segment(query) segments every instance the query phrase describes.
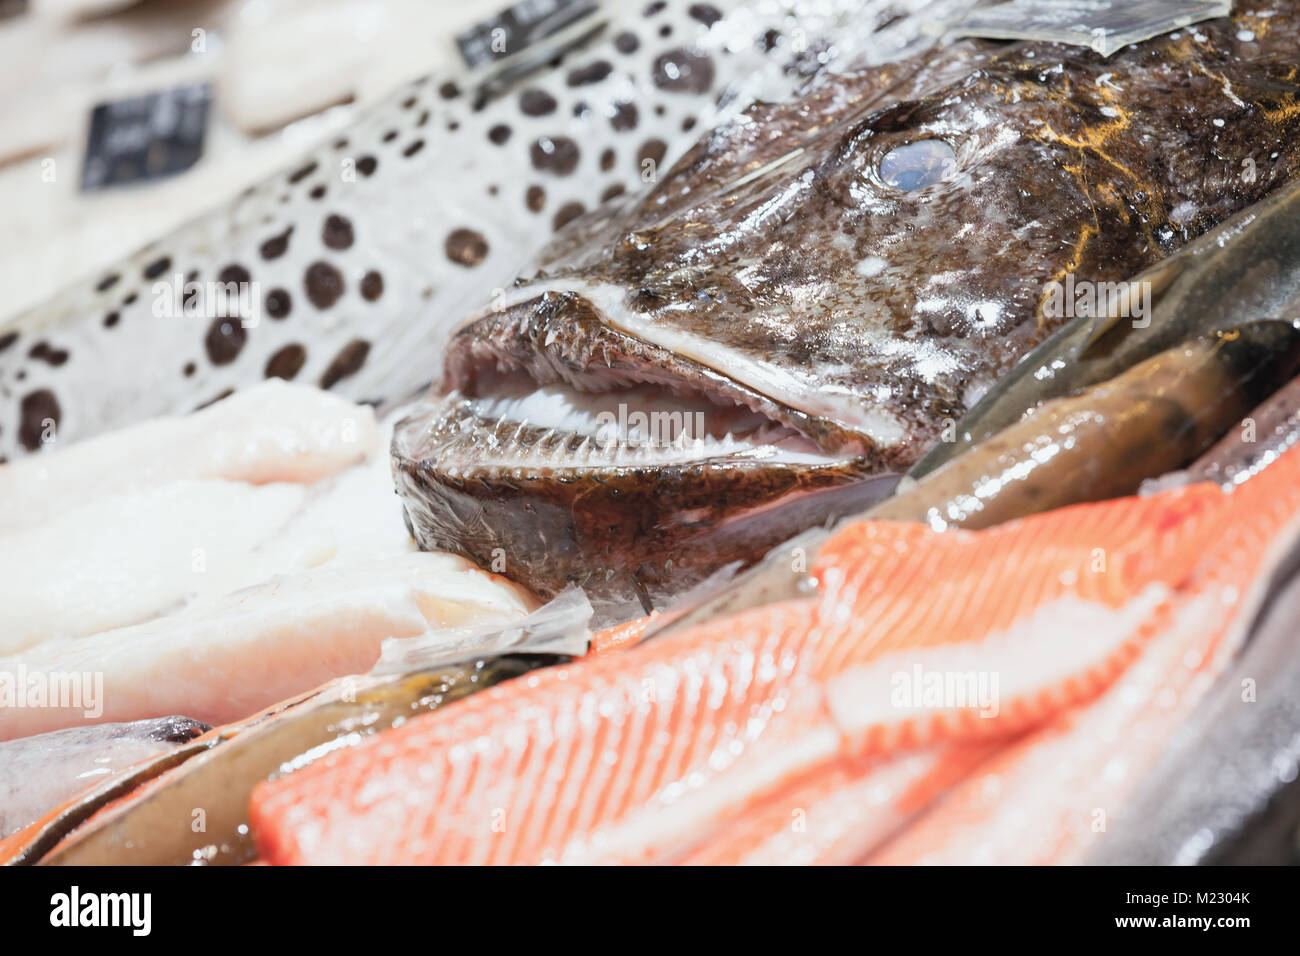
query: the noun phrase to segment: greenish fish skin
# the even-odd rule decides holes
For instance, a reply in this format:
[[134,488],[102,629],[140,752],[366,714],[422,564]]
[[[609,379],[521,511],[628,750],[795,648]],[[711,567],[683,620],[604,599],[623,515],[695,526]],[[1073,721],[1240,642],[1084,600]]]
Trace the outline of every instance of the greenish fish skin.
[[1300,372],[1300,331],[1292,324],[1274,321],[1214,332],[1148,358],[1115,378],[1069,397],[1052,400],[862,516],[872,520],[922,521],[939,531],[952,527],[978,529],[1073,504],[1110,499],[1135,493],[1144,481],[1182,467],[1194,460],[1270,393]]

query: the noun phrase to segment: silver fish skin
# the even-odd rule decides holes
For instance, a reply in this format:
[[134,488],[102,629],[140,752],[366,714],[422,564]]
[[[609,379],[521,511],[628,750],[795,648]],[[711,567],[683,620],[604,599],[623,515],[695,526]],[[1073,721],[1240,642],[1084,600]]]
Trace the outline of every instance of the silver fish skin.
[[775,0],[757,6],[736,0],[671,3],[611,5],[600,34],[565,53],[556,67],[501,83],[499,76],[430,76],[405,87],[297,163],[100,274],[74,281],[59,295],[0,326],[0,461],[160,415],[183,413],[270,376],[317,383],[360,402],[402,399],[439,376],[443,336],[449,325],[490,300],[561,224],[654,178],[654,169],[676,160],[704,129],[736,114],[756,98],[780,99],[819,69],[852,59],[866,64],[894,58],[935,41],[935,24],[973,3],[953,0]]
[[958,421],[953,441],[939,441],[907,474],[919,479],[1020,419],[1038,404],[1113,378],[1147,358],[1205,333],[1259,320],[1300,318],[1300,179],[1296,180],[1231,218],[1171,256],[1133,278],[1132,283],[1149,283],[1153,308],[1147,324],[1139,327],[1131,319],[1112,316],[1080,316],[1059,330],[1028,355]]
[[1103,865],[1275,865],[1297,862],[1296,835],[1300,820],[1300,655],[1296,651],[1296,621],[1300,619],[1300,541],[1293,535],[1290,549],[1267,587],[1267,599],[1250,632],[1249,640],[1239,660],[1219,680],[1193,717],[1172,740],[1163,758],[1149,770],[1143,785],[1088,863]]
[[31,823],[78,792],[88,788],[127,766],[176,748],[210,729],[206,724],[185,717],[172,716],[140,721],[73,728],[0,743],[0,839]]

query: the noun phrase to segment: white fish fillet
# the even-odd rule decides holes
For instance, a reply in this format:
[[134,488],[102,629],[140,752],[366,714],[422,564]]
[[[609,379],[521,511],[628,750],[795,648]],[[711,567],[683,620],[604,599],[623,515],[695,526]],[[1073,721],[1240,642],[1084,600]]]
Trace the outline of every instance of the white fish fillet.
[[182,479],[225,479],[260,484],[274,482],[310,483],[334,474],[369,457],[381,448],[381,434],[372,410],[313,387],[270,380],[189,415],[155,419],[76,444],[0,466],[0,534],[31,528],[66,512],[70,504],[84,504],[122,493],[147,490]]
[[388,637],[413,637],[469,622],[521,619],[537,605],[523,589],[483,572],[459,557],[418,552],[345,569],[327,568],[277,578],[237,594],[198,603],[169,617],[76,640],[46,643],[20,655],[0,659],[0,702],[5,702],[5,687],[57,686],[60,676],[77,675],[87,694],[69,706],[0,705],[0,741],[100,721],[135,720],[181,712],[213,725],[230,722],[336,677],[367,672],[379,658],[381,642]]
[[224,594],[270,576],[273,567],[291,559],[284,556],[283,545],[262,556],[255,551],[301,508],[307,492],[302,486],[286,484],[259,486],[221,481],[179,481],[151,491],[114,496],[65,511],[41,527],[0,537],[0,606],[4,607],[4,626],[0,631],[0,653],[11,653],[52,638],[72,638],[138,622],[175,610],[194,598]]

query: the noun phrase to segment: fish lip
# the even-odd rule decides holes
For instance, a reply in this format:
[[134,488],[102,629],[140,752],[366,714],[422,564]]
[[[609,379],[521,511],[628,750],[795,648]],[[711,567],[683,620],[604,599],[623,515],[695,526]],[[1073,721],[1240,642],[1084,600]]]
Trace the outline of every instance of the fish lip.
[[822,454],[842,460],[863,459],[878,467],[882,457],[866,436],[837,422],[787,405],[719,370],[638,337],[607,322],[593,302],[578,292],[544,291],[504,309],[490,311],[458,328],[448,346],[442,383],[443,396],[459,393],[470,398],[489,396],[506,384],[526,379],[538,388],[556,384],[599,395],[630,385],[662,386],[673,392],[749,409],[809,440]]

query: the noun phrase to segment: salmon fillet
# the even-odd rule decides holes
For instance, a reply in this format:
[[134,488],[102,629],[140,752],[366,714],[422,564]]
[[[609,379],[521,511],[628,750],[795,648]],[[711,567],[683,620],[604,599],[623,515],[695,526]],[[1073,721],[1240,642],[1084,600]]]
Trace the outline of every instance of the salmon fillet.
[[[1293,452],[1231,495],[1209,485],[1051,512],[980,532],[934,532],[919,525],[873,522],[852,523],[824,546],[812,571],[821,585],[818,597],[754,609],[630,648],[504,684],[254,791],[250,813],[261,856],[271,863],[615,863],[701,861],[708,842],[741,820],[785,812],[780,796],[807,786],[812,799],[856,786],[859,762],[938,747],[1004,747],[1059,720],[1078,718],[1151,647],[1210,648],[1232,623],[1186,603],[1204,597],[1207,568],[1219,567],[1213,587],[1245,593],[1265,563],[1268,546],[1300,511],[1300,456]],[[958,697],[987,678],[995,694]],[[943,694],[927,697],[937,675]]]

